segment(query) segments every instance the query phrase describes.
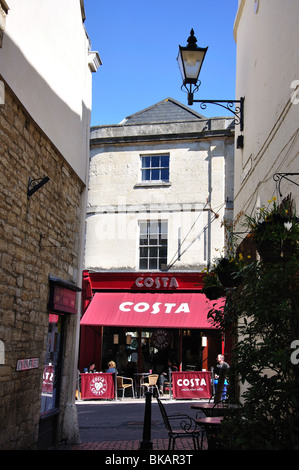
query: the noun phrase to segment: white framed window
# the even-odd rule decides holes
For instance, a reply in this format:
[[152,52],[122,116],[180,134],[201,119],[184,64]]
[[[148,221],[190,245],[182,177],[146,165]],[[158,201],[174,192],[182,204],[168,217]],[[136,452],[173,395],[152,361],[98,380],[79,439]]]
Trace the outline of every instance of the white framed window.
[[139,222],[139,270],[162,270],[163,265],[167,266],[167,252],[168,230],[168,222],[164,220],[148,220]]
[[169,154],[163,154],[159,155],[141,155],[141,182],[169,182]]

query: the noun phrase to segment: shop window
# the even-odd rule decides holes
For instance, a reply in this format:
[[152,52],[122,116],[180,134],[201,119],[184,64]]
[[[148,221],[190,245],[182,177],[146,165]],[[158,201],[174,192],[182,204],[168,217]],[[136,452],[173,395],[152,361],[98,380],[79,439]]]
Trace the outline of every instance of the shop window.
[[140,232],[139,247],[139,270],[161,270],[167,266],[167,249],[168,227],[167,221],[157,220],[152,220],[150,221],[143,221],[139,223]]
[[58,315],[49,313],[49,324],[48,328],[46,352],[45,363],[43,375],[43,380],[41,400],[41,414],[52,411],[59,406],[59,394],[61,370],[61,363],[63,344],[63,315]]

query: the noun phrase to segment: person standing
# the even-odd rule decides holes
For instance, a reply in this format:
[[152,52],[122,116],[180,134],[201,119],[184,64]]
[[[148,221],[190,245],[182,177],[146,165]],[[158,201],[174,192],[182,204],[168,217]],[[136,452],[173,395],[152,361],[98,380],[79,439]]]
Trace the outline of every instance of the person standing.
[[226,378],[229,368],[229,367],[228,363],[224,361],[224,355],[220,354],[218,354],[217,359],[216,357],[217,363],[214,369],[214,384],[216,389],[215,392],[214,402],[217,403],[221,401],[222,400],[226,399],[227,389],[227,387],[228,383]]

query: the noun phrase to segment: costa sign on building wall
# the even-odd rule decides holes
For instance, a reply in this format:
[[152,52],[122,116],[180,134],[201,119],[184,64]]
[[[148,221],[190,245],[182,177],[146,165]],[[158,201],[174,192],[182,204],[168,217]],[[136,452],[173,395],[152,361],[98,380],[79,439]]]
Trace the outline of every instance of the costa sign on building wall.
[[91,293],[92,290],[97,291],[127,290],[128,291],[191,291],[200,291],[203,286],[202,273],[195,272],[181,273],[177,272],[173,273],[153,273],[119,272],[109,272],[95,273],[84,271],[83,274],[83,284],[85,284],[85,289]]
[[171,288],[177,289],[179,288],[179,284],[176,278],[176,277],[157,276],[155,277],[149,276],[143,277],[145,276],[138,276],[135,281],[135,285],[139,288],[150,288],[154,287],[156,289],[173,289]]

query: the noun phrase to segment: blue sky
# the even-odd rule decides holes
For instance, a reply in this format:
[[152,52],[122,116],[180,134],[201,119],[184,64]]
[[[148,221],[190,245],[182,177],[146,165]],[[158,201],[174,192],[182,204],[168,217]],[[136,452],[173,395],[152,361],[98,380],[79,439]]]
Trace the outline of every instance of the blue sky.
[[[195,99],[235,99],[235,76],[236,46],[233,36],[233,26],[237,9],[238,0],[189,0],[185,2],[174,0],[115,0],[110,2],[106,0],[85,0],[86,19],[85,24],[92,46],[92,50],[98,51],[103,64],[93,76],[93,97],[91,125],[117,124],[126,117],[169,97],[187,105],[187,95],[181,91],[182,80],[177,63],[178,45],[185,46],[191,29],[194,29],[198,46],[204,47],[209,46],[200,74],[201,85]],[[211,105],[203,112],[195,102],[193,109],[207,117],[229,115],[221,108]]]

